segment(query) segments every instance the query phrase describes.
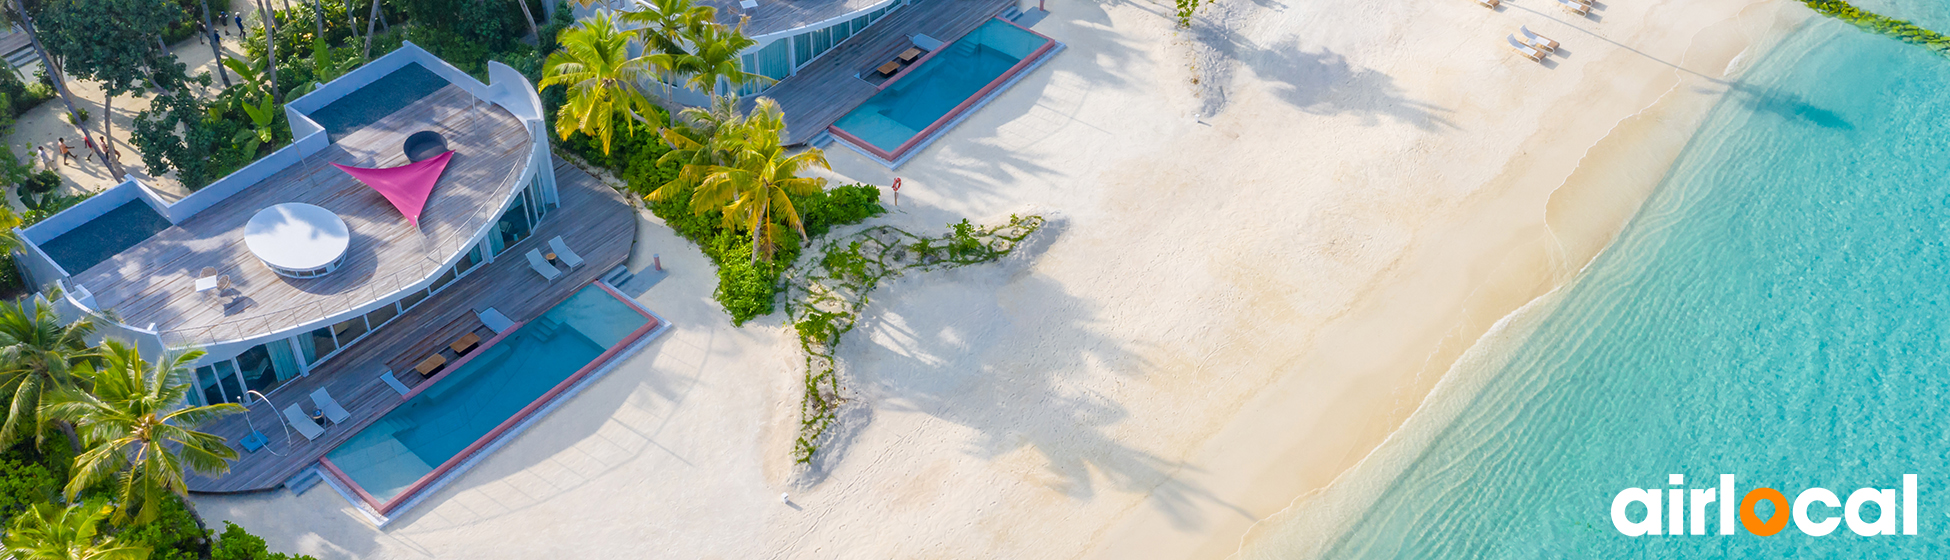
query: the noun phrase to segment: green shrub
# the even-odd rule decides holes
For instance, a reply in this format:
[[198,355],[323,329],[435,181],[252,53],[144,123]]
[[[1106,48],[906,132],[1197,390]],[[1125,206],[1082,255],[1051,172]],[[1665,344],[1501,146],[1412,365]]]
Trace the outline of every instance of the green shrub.
[[61,177],[55,171],[45,169],[29,176],[21,184],[22,191],[38,195],[50,193],[61,185]]
[[[27,509],[32,504],[54,500],[61,490],[61,483],[47,467],[38,462],[39,457],[27,446],[18,446],[0,454],[0,519],[10,519]],[[16,284],[19,280],[11,255],[5,255],[5,263],[0,263],[0,274],[9,275]]]
[[125,528],[116,536],[127,544],[151,547],[150,560],[198,560],[202,558],[208,535],[204,530],[198,528],[194,519],[178,498],[171,497],[158,504],[160,512],[156,519],[148,523]]
[[224,530],[210,550],[210,560],[316,560],[308,555],[291,555],[269,551],[267,545],[263,539],[247,532],[241,527],[226,521]]

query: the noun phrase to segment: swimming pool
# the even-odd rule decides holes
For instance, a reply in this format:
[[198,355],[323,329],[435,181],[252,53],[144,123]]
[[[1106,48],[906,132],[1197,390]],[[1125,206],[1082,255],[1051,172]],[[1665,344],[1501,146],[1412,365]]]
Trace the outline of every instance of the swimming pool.
[[117,254],[146,240],[170,226],[170,222],[140,199],[129,201],[40,245],[40,249],[71,275],[77,275]]
[[596,283],[582,289],[537,318],[496,337],[448,370],[423,383],[406,396],[406,402],[360,431],[320,460],[326,471],[348,484],[382,516],[394,509],[553,399],[624,349],[660,325],[660,321],[602,283]]
[[828,130],[841,138],[891,163],[903,156],[1015,76],[1055,46],[1054,40],[1000,18],[991,20],[957,41],[928,54],[911,68],[891,78],[873,97],[836,121]]
[[329,141],[337,142],[348,133],[371,124],[449,85],[449,81],[417,63],[409,63],[307,115],[327,132]]

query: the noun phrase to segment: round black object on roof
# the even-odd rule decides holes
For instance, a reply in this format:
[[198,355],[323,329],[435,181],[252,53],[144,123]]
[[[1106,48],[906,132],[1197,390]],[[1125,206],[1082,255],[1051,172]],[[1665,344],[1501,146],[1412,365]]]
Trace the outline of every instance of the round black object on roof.
[[443,137],[439,133],[432,131],[420,131],[411,135],[404,141],[403,150],[410,162],[417,162],[431,158],[448,151]]

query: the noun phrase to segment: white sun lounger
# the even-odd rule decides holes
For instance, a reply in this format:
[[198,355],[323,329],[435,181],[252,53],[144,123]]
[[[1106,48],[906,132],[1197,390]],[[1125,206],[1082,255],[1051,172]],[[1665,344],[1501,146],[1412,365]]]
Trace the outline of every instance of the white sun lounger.
[[1476,0],[1479,4],[1485,7],[1494,9],[1500,5],[1500,0]]
[[1535,61],[1541,62],[1545,55],[1541,50],[1526,44],[1516,39],[1514,35],[1509,35],[1507,38],[1512,48],[1521,54]]
[[398,393],[403,396],[409,393],[410,389],[407,387],[396,378],[391,370],[383,370],[379,375],[380,380]]
[[577,254],[569,248],[559,235],[548,240],[548,244],[560,260],[572,270],[576,269],[584,264],[584,260]]
[[531,249],[524,254],[531,268],[541,275],[547,280],[552,281],[562,276],[562,272],[544,258],[538,249]]
[[1527,43],[1533,46],[1546,51],[1553,51],[1561,45],[1553,40],[1535,33],[1527,29],[1527,26],[1520,26],[1520,33],[1527,39]]
[[325,431],[310,416],[306,415],[298,404],[293,404],[283,409],[285,422],[309,440],[314,440],[323,435]]
[[342,423],[351,416],[335,399],[333,399],[326,388],[321,387],[311,393],[312,400],[325,415],[328,420],[335,424]]
[[1590,11],[1591,7],[1587,4],[1572,0],[1558,0],[1561,6],[1573,13],[1580,15],[1588,15]]

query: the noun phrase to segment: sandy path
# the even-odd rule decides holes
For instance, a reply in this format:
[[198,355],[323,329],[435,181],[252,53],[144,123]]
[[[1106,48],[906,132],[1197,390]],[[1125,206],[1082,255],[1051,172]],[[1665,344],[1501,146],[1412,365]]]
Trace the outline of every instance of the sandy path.
[[[1071,47],[903,167],[902,207],[884,221],[931,231],[950,221],[1041,209],[1062,218],[1045,250],[1022,261],[903,279],[886,286],[840,354],[871,417],[850,432],[821,484],[794,490],[784,459],[796,414],[797,369],[782,328],[730,329],[708,301],[712,279],[699,254],[654,225],[640,234],[640,252],[658,252],[676,272],[640,297],[679,328],[383,532],[364,524],[331,491],[199,499],[206,515],[243,521],[277,547],[326,557],[532,557],[551,554],[701,558],[1080,557],[1224,557],[1250,527],[1355,465],[1407,418],[1451,363],[1499,318],[1567,277],[1618,228],[1723,86],[1712,81],[1749,40],[1779,27],[1772,14],[1790,3],[1747,0],[1603,4],[1596,17],[1579,22],[1541,0],[1513,0],[1495,12],[1463,0],[1405,4],[1338,0],[1230,5],[1250,24],[1222,36],[1239,63],[1225,83],[1222,111],[1196,122],[1190,57],[1156,4],[1058,1],[1037,29]],[[1521,23],[1565,43],[1563,56],[1541,65],[1517,57],[1502,42]],[[835,146],[831,155],[840,176],[885,185],[895,175]],[[1686,98],[1647,110],[1675,90]]]

